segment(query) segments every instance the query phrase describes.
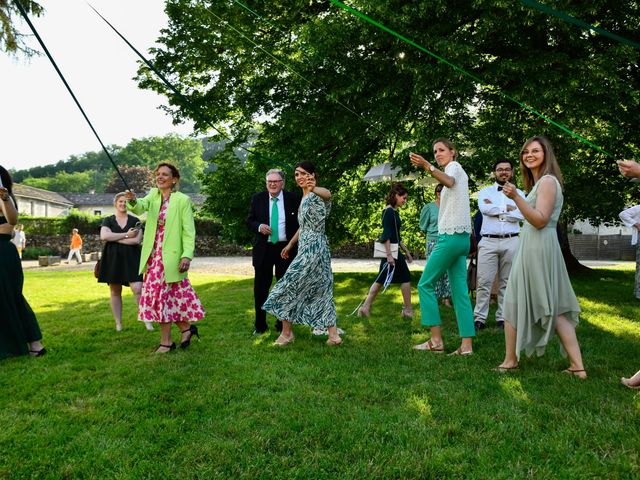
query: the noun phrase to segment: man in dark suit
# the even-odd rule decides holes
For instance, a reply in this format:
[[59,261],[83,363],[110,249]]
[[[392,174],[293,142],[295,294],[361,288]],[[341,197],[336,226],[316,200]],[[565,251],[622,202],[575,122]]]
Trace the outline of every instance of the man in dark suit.
[[[276,278],[281,279],[297,252],[297,246],[290,250],[288,259],[281,258],[281,251],[295,234],[299,227],[297,216],[301,199],[299,195],[283,190],[285,181],[284,172],[278,169],[270,169],[266,175],[266,184],[267,190],[256,194],[252,197],[250,213],[246,223],[251,231],[255,233],[252,256],[255,273],[254,282],[255,324],[254,334],[261,334],[267,332],[266,312],[261,308],[267,298],[273,280],[274,270]],[[282,327],[280,320],[276,320],[276,331],[281,331]]]

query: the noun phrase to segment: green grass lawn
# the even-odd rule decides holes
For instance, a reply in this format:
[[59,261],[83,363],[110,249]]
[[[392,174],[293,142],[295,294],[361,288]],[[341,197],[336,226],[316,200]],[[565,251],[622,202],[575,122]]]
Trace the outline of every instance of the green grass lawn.
[[[108,287],[96,284],[90,272],[25,271],[25,294],[38,316],[49,353],[41,358],[19,358],[0,361],[0,478],[76,479],[245,478],[639,478],[640,396],[619,385],[619,377],[640,370],[640,308],[633,295],[633,270],[599,270],[573,280],[583,311],[578,333],[590,379],[583,381],[559,373],[567,366],[554,339],[543,358],[522,359],[519,372],[503,375],[491,371],[503,358],[503,334],[491,327],[479,333],[473,358],[457,358],[412,351],[411,346],[427,337],[416,318],[412,321],[402,319],[400,292],[395,285],[377,300],[370,319],[347,316],[364,296],[373,276],[368,274],[335,274],[339,325],[347,331],[342,347],[329,347],[303,327],[295,327],[296,342],[282,349],[271,346],[276,336],[253,338],[252,278],[192,274],[191,279],[208,312],[200,325],[201,341],[195,340],[189,349],[159,356],[150,354],[159,342],[159,332],[148,332],[135,319],[131,294],[126,295],[124,332],[116,333],[108,304]],[[452,351],[459,343],[452,310],[444,309],[445,348]]]

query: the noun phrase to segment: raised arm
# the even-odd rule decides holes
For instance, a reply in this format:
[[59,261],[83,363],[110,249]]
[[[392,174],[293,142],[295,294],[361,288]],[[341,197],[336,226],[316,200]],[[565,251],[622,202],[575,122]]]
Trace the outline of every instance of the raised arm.
[[3,214],[6,219],[8,224],[15,226],[18,220],[18,212],[15,204],[7,189],[3,187],[0,187],[0,203]]
[[440,183],[448,188],[452,188],[455,184],[455,179],[437,168],[421,156],[413,152],[409,154],[411,162],[415,167],[422,168]]
[[524,198],[519,195],[514,185],[509,183],[504,185],[503,193],[513,200],[525,219],[533,226],[538,229],[542,229],[548,224],[554,207],[557,190],[556,182],[551,177],[546,177],[541,180],[537,190],[537,197],[535,206],[531,207]]

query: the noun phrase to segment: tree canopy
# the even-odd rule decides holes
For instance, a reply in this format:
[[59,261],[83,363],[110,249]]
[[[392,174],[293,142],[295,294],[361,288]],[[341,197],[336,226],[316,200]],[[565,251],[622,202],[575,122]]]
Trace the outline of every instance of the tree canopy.
[[[21,54],[27,56],[35,55],[35,51],[29,48],[26,44],[24,40],[26,36],[18,26],[22,23],[19,11],[13,0],[0,0],[0,50],[12,55],[17,55]],[[28,15],[41,16],[44,12],[43,7],[37,2],[29,0],[20,0],[21,4]]]
[[[221,168],[208,175],[226,176],[231,168],[263,172],[273,165],[292,164],[302,159],[315,161],[325,184],[338,193],[333,235],[339,238],[362,230],[362,209],[368,213],[381,200],[383,187],[359,182],[366,168],[387,159],[410,170],[407,154],[409,149],[429,155],[433,138],[447,136],[457,143],[465,167],[476,183],[485,183],[494,161],[502,157],[518,163],[518,152],[526,138],[543,133],[553,142],[565,177],[566,219],[588,218],[594,222],[614,220],[633,192],[619,175],[614,160],[637,156],[640,95],[639,50],[515,2],[475,0],[391,0],[384,2],[353,0],[347,3],[483,81],[475,81],[449,65],[324,0],[296,0],[269,2],[244,1],[254,14],[234,1],[212,2],[168,0],[166,10],[171,22],[158,39],[162,47],[152,50],[152,61],[188,98],[193,107],[239,143],[258,132],[252,148],[260,154]],[[637,41],[640,28],[640,7],[637,1],[595,0],[586,5],[575,0],[557,0],[544,3],[621,36]],[[189,116],[203,133],[208,127],[143,65],[139,72],[140,85],[166,95],[176,121]],[[610,157],[579,141],[510,100],[507,96],[526,104],[610,152]],[[247,191],[229,201],[248,202]]]
[[[122,169],[128,167],[145,167],[147,172],[154,169],[159,162],[166,161],[174,163],[179,167],[181,174],[181,190],[190,193],[200,192],[200,179],[205,163],[202,159],[203,151],[202,141],[192,138],[183,138],[175,133],[163,136],[156,136],[134,139],[124,147],[112,145],[108,148],[117,165]],[[114,169],[103,150],[72,156],[55,164],[35,167],[29,169],[12,172],[14,181],[58,192],[110,192],[106,188],[116,189],[117,185],[107,186],[113,177]],[[128,182],[137,184],[138,171],[132,170],[132,179],[128,178],[126,172],[122,172]],[[144,181],[141,185],[147,185]]]

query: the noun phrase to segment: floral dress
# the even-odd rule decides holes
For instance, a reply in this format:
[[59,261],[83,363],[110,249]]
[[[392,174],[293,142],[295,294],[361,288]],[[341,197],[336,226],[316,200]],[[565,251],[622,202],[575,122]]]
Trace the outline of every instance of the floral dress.
[[204,318],[205,312],[198,297],[188,279],[184,278],[180,282],[166,283],[162,258],[162,247],[164,239],[164,226],[168,204],[168,200],[163,203],[158,216],[158,224],[153,249],[147,263],[147,269],[144,279],[139,308],[138,321],[150,321],[162,323],[179,322],[195,322]]
[[298,218],[300,229],[298,252],[285,274],[275,285],[262,308],[279,319],[323,329],[336,325],[336,308],[333,296],[333,277],[329,247],[325,232],[325,220],[330,210],[330,203],[313,193],[309,193],[301,202]]

